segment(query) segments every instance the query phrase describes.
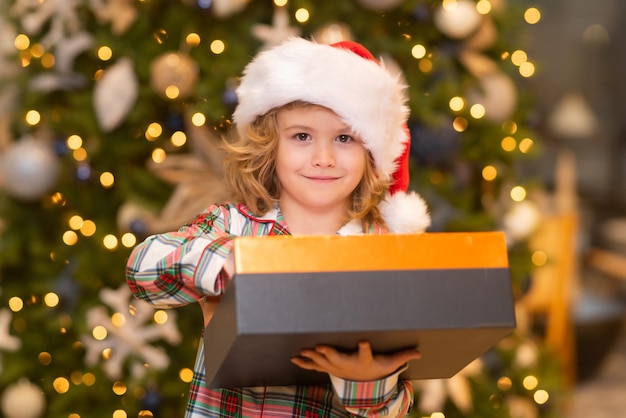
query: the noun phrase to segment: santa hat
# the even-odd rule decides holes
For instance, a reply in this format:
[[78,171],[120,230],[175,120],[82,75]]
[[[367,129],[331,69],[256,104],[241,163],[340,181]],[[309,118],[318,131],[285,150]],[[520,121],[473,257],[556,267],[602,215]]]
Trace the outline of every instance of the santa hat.
[[361,137],[364,145],[372,155],[377,175],[391,184],[388,194],[378,207],[391,233],[403,233],[423,232],[431,223],[424,201],[414,192],[406,193],[409,182],[408,166],[410,138],[406,125],[409,113],[405,91],[406,87],[400,77],[392,75],[363,45],[346,41],[331,45],[321,44],[301,38],[291,38],[277,46],[261,52],[244,69],[243,76],[237,90],[238,104],[232,117],[240,135],[244,135],[246,127],[258,117],[275,108],[297,101],[302,101],[323,106],[332,110]]

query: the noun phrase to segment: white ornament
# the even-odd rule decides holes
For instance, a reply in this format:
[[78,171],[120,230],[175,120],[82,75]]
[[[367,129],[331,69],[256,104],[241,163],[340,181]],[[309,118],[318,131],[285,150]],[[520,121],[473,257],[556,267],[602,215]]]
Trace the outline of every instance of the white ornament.
[[541,212],[536,204],[528,200],[525,200],[514,204],[504,216],[503,221],[504,229],[507,235],[507,239],[513,242],[519,242],[529,237],[538,227],[541,220]]
[[0,350],[9,351],[15,351],[21,347],[21,340],[18,338],[9,334],[9,330],[12,316],[11,312],[7,309],[0,309]]
[[136,0],[89,0],[90,6],[100,23],[111,22],[111,31],[113,34],[118,36],[124,34],[132,25],[136,20],[139,14],[139,10],[136,6]]
[[75,5],[75,0],[48,0],[44,1],[36,0],[16,0],[10,11],[11,15],[21,19],[22,27],[28,35],[33,35],[38,34],[43,30],[48,29],[48,32],[41,38],[41,44],[48,50],[52,49],[57,43],[69,34],[76,33],[81,27],[81,19],[78,13],[78,9]]
[[552,132],[561,137],[571,139],[582,139],[589,138],[596,132],[597,126],[597,118],[594,112],[585,99],[580,93],[572,92],[563,96],[554,108],[549,117],[548,123]]
[[459,0],[455,1],[445,2],[436,9],[433,16],[435,25],[444,35],[454,39],[463,39],[470,35],[477,30],[483,18],[477,11],[475,2],[470,0]]
[[212,11],[215,16],[219,18],[224,19],[242,10],[246,7],[250,0],[213,0]]
[[369,9],[376,11],[384,11],[392,9],[398,6],[403,0],[359,0],[360,4]]
[[21,139],[7,149],[0,157],[0,186],[8,195],[21,200],[34,200],[40,197],[53,188],[57,181],[60,169],[59,161],[51,146],[46,142],[28,136]]
[[0,409],[5,418],[37,418],[41,417],[46,405],[45,397],[41,389],[26,379],[22,379],[8,387],[3,393],[0,402]]
[[280,44],[290,37],[296,36],[300,36],[300,29],[289,26],[289,16],[285,7],[275,7],[274,12],[272,26],[261,24],[254,25],[252,28],[252,33],[256,38],[264,43],[264,48],[269,48]]
[[151,84],[155,91],[165,98],[168,98],[165,91],[170,87],[176,87],[178,90],[178,98],[183,98],[187,97],[192,93],[198,79],[199,72],[197,63],[187,54],[175,52],[169,52],[159,56],[152,62],[150,67],[151,79]]
[[511,118],[516,109],[518,96],[516,87],[513,81],[504,72],[496,72],[479,77],[478,82],[479,86],[468,93],[468,101],[472,104],[481,104],[485,110],[485,118],[493,122],[501,123]]
[[324,44],[331,44],[343,41],[353,41],[353,36],[350,29],[347,25],[340,23],[331,23],[322,27],[313,33],[313,38],[316,42]]
[[131,359],[130,370],[134,377],[141,378],[147,369],[136,365],[146,364],[151,368],[158,370],[166,368],[169,364],[169,358],[163,348],[151,346],[150,342],[155,340],[162,339],[173,345],[181,342],[181,336],[175,322],[176,316],[174,311],[168,311],[168,320],[162,324],[153,324],[155,310],[150,304],[133,298],[128,287],[124,285],[116,290],[105,288],[100,291],[100,299],[115,311],[114,315],[118,317],[115,322],[104,306],[95,307],[87,312],[87,323],[90,328],[101,326],[107,330],[107,338],[98,341],[90,335],[84,335],[80,338],[86,348],[86,356],[85,363],[90,366],[94,366],[101,359],[103,350],[108,348],[112,349],[112,353],[102,366],[105,373],[110,379],[119,379],[123,374],[123,364],[127,359]]
[[127,115],[134,105],[138,96],[139,84],[134,69],[133,61],[129,58],[123,58],[111,67],[105,70],[102,76],[95,85],[93,101],[99,126],[104,132],[108,132],[119,126]]

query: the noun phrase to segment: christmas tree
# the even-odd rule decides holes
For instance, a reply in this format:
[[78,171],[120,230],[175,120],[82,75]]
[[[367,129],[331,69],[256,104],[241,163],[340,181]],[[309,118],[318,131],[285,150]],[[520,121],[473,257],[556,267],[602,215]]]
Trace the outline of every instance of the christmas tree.
[[[158,310],[131,298],[124,281],[124,269],[131,247],[151,233],[177,229],[210,203],[229,198],[223,183],[218,139],[231,133],[230,116],[236,104],[235,88],[242,69],[254,54],[291,36],[302,36],[326,43],[349,39],[361,42],[407,80],[411,111],[412,187],[425,197],[433,216],[432,232],[506,229],[510,240],[511,273],[516,293],[522,295],[532,266],[526,241],[533,222],[517,222],[529,186],[519,176],[519,165],[540,148],[531,123],[532,99],[525,96],[525,81],[535,70],[522,48],[524,27],[540,18],[539,10],[498,0],[348,0],[344,1],[276,0],[44,0],[0,1],[0,396],[3,416],[56,418],[154,416],[182,417],[202,321],[199,307],[191,306],[173,311]],[[450,417],[560,417],[561,379],[558,364],[530,332],[517,332],[452,379],[416,382],[415,416]]]

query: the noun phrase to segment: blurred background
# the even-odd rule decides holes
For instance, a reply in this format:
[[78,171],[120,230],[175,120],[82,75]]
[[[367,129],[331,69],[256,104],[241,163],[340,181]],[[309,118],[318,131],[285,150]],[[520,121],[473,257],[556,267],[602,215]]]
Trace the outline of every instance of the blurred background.
[[415,382],[415,417],[603,418],[621,416],[626,408],[626,338],[624,331],[626,280],[626,133],[622,97],[626,91],[623,23],[626,5],[618,0],[582,1],[442,0],[347,0],[339,2],[300,0],[0,0],[0,416],[9,418],[182,417],[202,321],[197,305],[164,312],[132,299],[123,279],[129,249],[150,234],[177,229],[209,204],[230,198],[222,180],[220,137],[230,137],[237,79],[250,57],[290,36],[302,36],[326,43],[352,39],[363,44],[409,84],[411,148],[411,188],[424,195],[434,220],[429,232],[504,230],[507,238],[518,322],[516,331],[451,379]]

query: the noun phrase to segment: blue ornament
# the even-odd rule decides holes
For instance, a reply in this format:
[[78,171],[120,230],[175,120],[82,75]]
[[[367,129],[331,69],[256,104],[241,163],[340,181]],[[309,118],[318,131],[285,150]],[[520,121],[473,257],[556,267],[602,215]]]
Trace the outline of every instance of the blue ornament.
[[446,122],[437,127],[432,127],[420,122],[415,121],[409,123],[409,129],[411,137],[411,145],[410,150],[411,154],[420,165],[431,167],[450,167],[454,162],[458,154],[461,143],[460,134],[452,128],[452,122]]
[[130,222],[129,227],[130,232],[134,234],[135,236],[142,237],[147,236],[148,232],[148,227],[145,221],[144,221],[140,219],[135,219]]
[[77,167],[76,172],[76,176],[79,180],[84,181],[88,181],[91,176],[92,170],[90,166],[86,164],[82,164]]

